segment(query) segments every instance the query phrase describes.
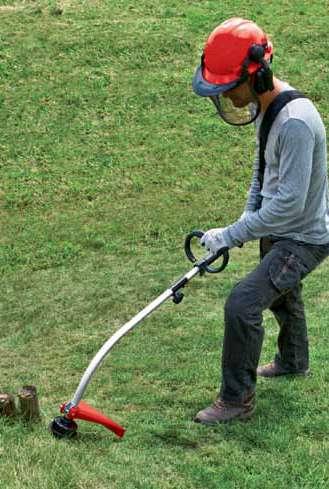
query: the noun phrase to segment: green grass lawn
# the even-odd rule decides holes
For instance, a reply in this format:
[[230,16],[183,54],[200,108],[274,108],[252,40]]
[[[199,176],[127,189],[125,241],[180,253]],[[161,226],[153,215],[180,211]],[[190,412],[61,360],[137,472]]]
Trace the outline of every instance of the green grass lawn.
[[[0,1],[0,170],[0,269],[1,273],[0,328],[0,391],[17,392],[23,384],[36,384],[42,413],[41,423],[27,425],[20,419],[0,419],[0,489],[202,489],[327,488],[329,484],[328,397],[328,262],[323,263],[305,282],[305,299],[309,324],[312,377],[258,382],[256,415],[248,422],[208,428],[192,423],[193,414],[213,401],[219,385],[220,348],[223,340],[223,305],[232,286],[257,263],[257,243],[249,243],[241,250],[232,250],[229,267],[220,275],[195,278],[185,290],[185,299],[178,307],[169,301],[119,344],[98,371],[85,394],[85,400],[128,428],[122,441],[100,426],[79,421],[79,438],[74,441],[56,441],[48,432],[48,422],[59,413],[59,404],[71,398],[89,361],[108,337],[190,267],[183,253],[184,237],[191,229],[230,225],[242,212],[252,170],[254,138],[253,127],[236,129],[217,121],[210,104],[192,94],[191,79],[208,33],[223,19],[237,14],[255,20],[270,34],[275,48],[274,71],[313,99],[329,127],[327,39],[328,5],[325,0],[265,3],[242,0],[231,2],[94,0],[32,1]],[[277,326],[270,312],[265,314],[266,334],[261,361],[271,360],[275,351]]]

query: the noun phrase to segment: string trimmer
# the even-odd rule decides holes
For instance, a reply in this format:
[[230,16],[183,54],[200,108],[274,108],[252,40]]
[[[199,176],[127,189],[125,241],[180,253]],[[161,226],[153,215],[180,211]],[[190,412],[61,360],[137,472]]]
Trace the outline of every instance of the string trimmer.
[[[192,238],[200,238],[205,234],[201,231],[193,231],[186,237],[185,244],[185,252],[189,260],[194,264],[193,268],[172,285],[112,335],[96,354],[85,371],[74,395],[71,400],[61,405],[60,410],[63,416],[56,416],[50,425],[50,429],[54,436],[58,438],[71,437],[75,435],[77,431],[77,425],[74,419],[80,419],[95,423],[100,424],[114,432],[117,436],[121,437],[125,434],[125,429],[100,412],[81,400],[84,393],[92,377],[99,366],[115,344],[124,336],[161,305],[171,297],[175,305],[181,302],[184,296],[181,290],[192,278],[199,274],[201,275],[206,272],[213,273],[221,272],[226,266],[229,260],[228,248],[223,248],[215,254],[209,254],[199,259],[196,258],[191,247]],[[214,262],[222,256],[222,264],[217,267],[209,266]]]

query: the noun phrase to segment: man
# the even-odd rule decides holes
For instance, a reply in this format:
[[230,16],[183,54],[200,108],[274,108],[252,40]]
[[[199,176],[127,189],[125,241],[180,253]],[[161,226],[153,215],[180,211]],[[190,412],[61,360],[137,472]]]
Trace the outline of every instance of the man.
[[[193,78],[193,89],[198,95],[209,97],[224,120],[235,125],[243,125],[255,121],[257,136],[257,152],[252,181],[245,210],[240,219],[228,227],[211,229],[204,234],[201,243],[214,254],[221,248],[231,248],[252,240],[260,239],[261,262],[256,268],[234,287],[225,304],[225,328],[222,358],[222,382],[218,398],[213,405],[199,412],[194,421],[209,424],[249,418],[255,409],[255,391],[257,374],[264,377],[274,377],[284,375],[308,375],[309,366],[307,329],[301,292],[301,280],[329,255],[329,222],[326,141],[325,129],[320,116],[311,101],[284,82],[274,77],[271,68],[273,48],[265,33],[253,22],[239,18],[232,18],[219,25],[210,35],[205,46],[201,63]],[[264,333],[262,325],[262,312],[268,308],[273,312],[279,324],[278,351],[273,362],[262,367],[258,367]]]

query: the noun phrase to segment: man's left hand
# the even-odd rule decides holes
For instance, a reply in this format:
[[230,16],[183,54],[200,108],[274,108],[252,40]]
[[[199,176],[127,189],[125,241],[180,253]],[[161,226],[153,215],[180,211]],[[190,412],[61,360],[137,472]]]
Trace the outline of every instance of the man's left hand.
[[225,228],[214,228],[209,230],[202,236],[202,237],[200,241],[201,245],[208,249],[211,253],[216,254],[219,250],[223,248],[228,247],[227,243],[226,243],[222,234]]

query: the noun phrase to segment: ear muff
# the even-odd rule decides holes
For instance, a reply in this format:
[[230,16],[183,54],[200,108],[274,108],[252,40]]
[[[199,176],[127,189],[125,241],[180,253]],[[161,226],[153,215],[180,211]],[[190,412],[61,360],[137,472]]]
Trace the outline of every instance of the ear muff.
[[249,48],[248,56],[245,62],[243,67],[246,72],[248,72],[248,67],[251,62],[257,63],[261,65],[259,69],[252,75],[252,84],[253,88],[257,94],[261,94],[274,89],[273,80],[273,74],[269,64],[264,58],[265,52],[265,46],[258,44],[254,44]]
[[265,53],[265,49],[263,45],[257,44],[252,44],[249,50],[248,54],[249,62],[253,62],[260,63],[263,58],[264,58]]

